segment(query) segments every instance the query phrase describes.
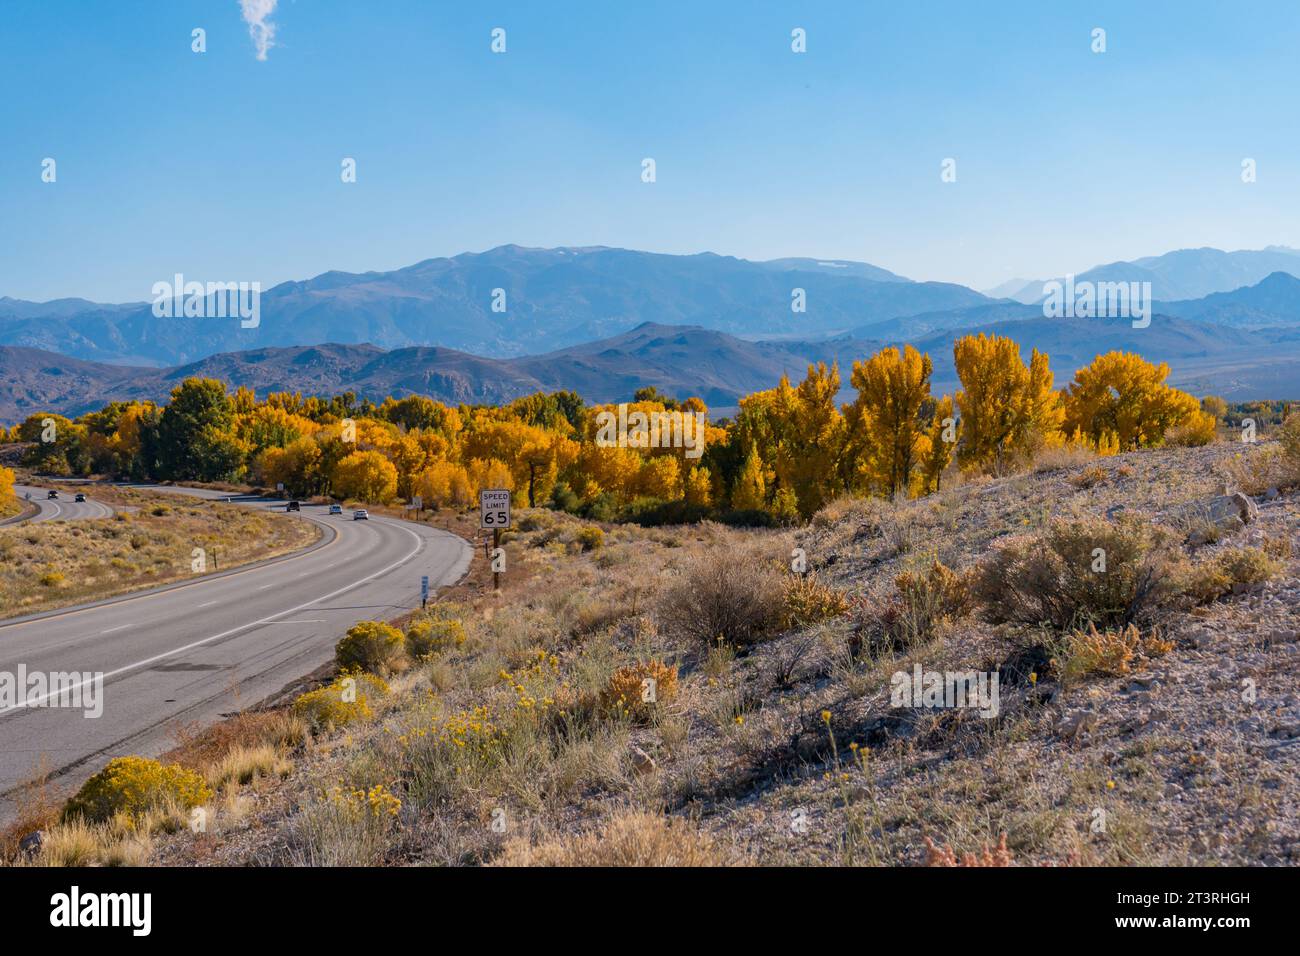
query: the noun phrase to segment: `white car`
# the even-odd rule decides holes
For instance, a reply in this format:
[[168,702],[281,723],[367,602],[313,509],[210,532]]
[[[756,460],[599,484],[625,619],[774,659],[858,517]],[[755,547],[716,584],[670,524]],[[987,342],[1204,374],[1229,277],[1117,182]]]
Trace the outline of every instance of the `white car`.
[[337,504],[329,504],[328,514],[333,515],[341,515],[343,512],[341,505]]
[[355,520],[368,520],[368,512],[364,509],[359,509],[354,511],[353,518]]

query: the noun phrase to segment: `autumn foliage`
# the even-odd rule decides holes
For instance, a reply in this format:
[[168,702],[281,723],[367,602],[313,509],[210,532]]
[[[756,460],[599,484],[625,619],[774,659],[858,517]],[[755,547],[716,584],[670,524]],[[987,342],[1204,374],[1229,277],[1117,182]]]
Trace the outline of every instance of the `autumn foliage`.
[[[951,395],[932,394],[933,359],[909,345],[886,348],[853,364],[847,385],[854,397],[841,405],[844,386],[838,366],[811,365],[798,383],[784,376],[775,387],[743,397],[733,419],[704,423],[698,447],[602,440],[603,429],[618,405],[588,405],[570,391],[530,395],[502,406],[449,406],[418,394],[374,403],[350,393],[323,398],[278,391],[260,400],[246,387],[232,393],[218,380],[190,378],[175,387],[167,404],[117,402],[74,420],[52,414],[36,413],[12,429],[14,439],[29,443],[25,464],[43,472],[167,480],[242,481],[304,497],[318,495],[378,504],[418,501],[426,508],[468,508],[484,488],[509,488],[518,507],[554,506],[600,520],[682,521],[711,516],[751,523],[786,523],[808,518],[839,495],[916,496],[933,493],[953,474],[1002,474],[1025,467],[1044,449],[1068,444],[1105,455],[1163,443],[1200,444],[1211,441],[1226,407],[1220,398],[1197,399],[1165,384],[1169,369],[1119,351],[1097,356],[1058,391],[1047,355],[1032,350],[1027,359],[1012,339],[978,334],[957,339],[952,360],[960,387]],[[699,398],[676,399],[646,387],[619,410],[628,419],[691,418],[709,411]]]

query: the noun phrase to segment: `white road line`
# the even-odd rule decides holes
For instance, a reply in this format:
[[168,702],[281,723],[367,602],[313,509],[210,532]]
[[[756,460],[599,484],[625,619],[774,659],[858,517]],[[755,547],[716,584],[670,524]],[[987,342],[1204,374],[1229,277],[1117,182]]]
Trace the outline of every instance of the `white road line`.
[[302,620],[284,620],[271,622],[277,624],[295,624],[318,623],[325,623],[325,619],[306,619]]
[[214,600],[197,605],[197,608],[203,608],[208,607],[214,605],[218,603],[218,601]]
[[[418,554],[423,547],[423,540],[411,530],[393,521],[392,526],[396,527],[416,540],[417,547],[402,558],[382,569],[339,589],[289,609],[190,643],[96,676],[98,680],[106,680],[118,675],[156,662],[231,635],[269,623],[274,623],[277,619],[356,588],[397,568]],[[92,681],[86,680],[71,686],[62,686],[57,690],[0,710],[0,715],[28,706],[36,706],[58,693],[75,691]]]
[[133,625],[129,624],[126,624],[101,631],[100,634],[107,634],[122,630]]

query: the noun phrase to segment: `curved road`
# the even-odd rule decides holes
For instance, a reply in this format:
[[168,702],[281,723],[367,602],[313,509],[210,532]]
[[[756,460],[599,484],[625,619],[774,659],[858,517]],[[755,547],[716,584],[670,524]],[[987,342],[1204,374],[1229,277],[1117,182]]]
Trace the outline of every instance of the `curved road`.
[[14,490],[20,500],[30,494],[30,503],[38,508],[37,513],[25,519],[17,521],[11,520],[4,524],[20,524],[41,522],[53,520],[74,520],[112,517],[114,510],[107,505],[87,498],[85,502],[79,503],[74,500],[77,491],[59,487],[59,499],[48,499],[47,494],[50,489],[24,485],[15,485]]
[[[83,709],[52,706],[15,706],[0,700],[0,797],[7,797],[43,763],[56,773],[71,773],[79,781],[115,755],[156,755],[175,744],[175,729],[196,723],[204,724],[270,696],[332,659],[334,644],[354,622],[388,618],[420,605],[420,576],[429,575],[431,589],[456,582],[470,566],[472,547],[456,535],[423,525],[379,517],[354,522],[350,511],[330,517],[325,507],[304,505],[300,516],[324,526],[321,542],[304,552],[241,570],[206,575],[193,582],[0,624],[0,674],[75,672],[103,675],[103,715],[86,718]],[[224,493],[188,488],[151,486],[151,490],[221,499]],[[277,507],[263,499],[238,499],[230,506]],[[86,683],[80,676],[70,686]]]

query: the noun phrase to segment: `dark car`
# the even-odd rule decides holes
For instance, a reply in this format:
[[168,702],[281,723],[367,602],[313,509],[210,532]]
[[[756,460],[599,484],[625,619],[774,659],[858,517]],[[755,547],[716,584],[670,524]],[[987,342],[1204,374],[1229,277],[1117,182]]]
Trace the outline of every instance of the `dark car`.
[[76,493],[74,497],[74,503],[83,503],[86,501],[86,497],[84,493]]
[[58,499],[58,490],[49,490],[47,494],[47,499]]
[[300,502],[297,500],[292,500],[287,503],[286,510],[292,512],[300,511]]

